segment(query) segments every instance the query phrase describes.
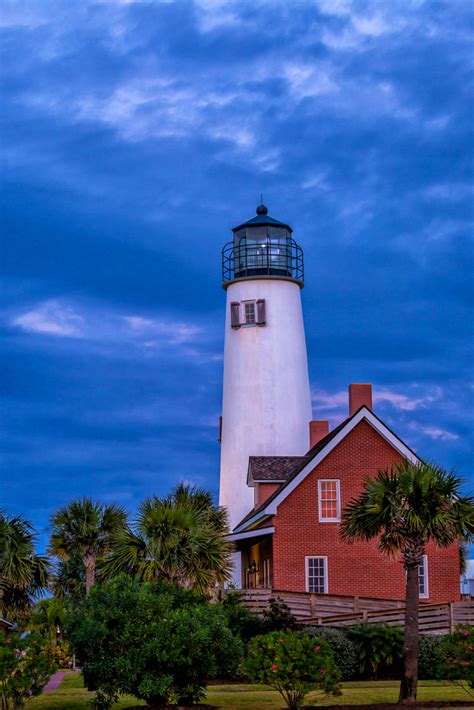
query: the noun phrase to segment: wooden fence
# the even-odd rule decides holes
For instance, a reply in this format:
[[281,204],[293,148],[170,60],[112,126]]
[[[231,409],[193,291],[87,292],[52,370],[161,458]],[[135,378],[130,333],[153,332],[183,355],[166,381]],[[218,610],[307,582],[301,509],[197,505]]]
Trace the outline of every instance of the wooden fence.
[[278,598],[289,607],[291,612],[298,620],[302,621],[316,617],[323,617],[344,614],[378,610],[390,608],[399,608],[404,606],[404,602],[400,600],[395,600],[344,595],[316,594],[265,589],[245,590],[241,592],[243,603],[254,613],[262,613],[268,606],[270,598]]
[[[288,606],[295,617],[303,624],[337,627],[349,626],[366,621],[370,623],[385,622],[391,625],[404,625],[404,602],[400,600],[338,595],[301,593],[273,590],[243,590],[242,595],[243,602],[251,611],[260,614],[268,607],[270,598],[278,598]],[[420,601],[419,624],[420,635],[434,635],[450,633],[457,624],[474,624],[474,601],[465,601],[435,604]]]

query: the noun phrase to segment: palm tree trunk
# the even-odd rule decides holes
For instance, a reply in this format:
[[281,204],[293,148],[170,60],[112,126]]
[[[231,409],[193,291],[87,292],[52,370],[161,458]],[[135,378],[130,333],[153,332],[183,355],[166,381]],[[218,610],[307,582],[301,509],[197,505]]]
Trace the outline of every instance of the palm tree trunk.
[[418,627],[419,605],[419,572],[418,565],[411,564],[407,566],[406,587],[405,614],[404,649],[404,676],[401,682],[399,698],[399,703],[404,704],[414,703],[416,701],[418,668],[418,650],[419,646]]
[[96,561],[94,553],[86,553],[84,557],[85,573],[86,592],[86,596],[89,596],[90,591],[95,581],[95,563]]

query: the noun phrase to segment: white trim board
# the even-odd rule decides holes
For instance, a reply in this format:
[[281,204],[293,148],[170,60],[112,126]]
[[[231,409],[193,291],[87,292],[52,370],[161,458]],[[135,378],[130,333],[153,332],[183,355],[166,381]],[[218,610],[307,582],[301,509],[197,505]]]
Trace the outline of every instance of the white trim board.
[[239,533],[234,533],[226,536],[226,539],[230,541],[238,541],[240,540],[263,535],[270,534],[274,533],[275,528],[273,526],[269,527],[263,528],[247,532]]
[[[366,407],[362,407],[347,423],[335,437],[313,458],[308,463],[274,499],[262,510],[257,514],[259,518],[265,515],[275,515],[280,503],[288,497],[300,484],[324,459],[362,420],[366,420],[386,441],[406,459],[412,463],[419,464],[421,460]],[[251,518],[244,524],[235,529],[236,533],[254,523],[255,519]]]

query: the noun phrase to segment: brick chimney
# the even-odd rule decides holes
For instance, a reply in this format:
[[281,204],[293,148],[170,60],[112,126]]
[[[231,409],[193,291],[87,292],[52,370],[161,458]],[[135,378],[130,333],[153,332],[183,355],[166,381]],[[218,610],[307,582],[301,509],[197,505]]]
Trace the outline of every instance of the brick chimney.
[[328,420],[314,420],[310,422],[310,449],[314,446],[323,438],[329,433],[329,424]]
[[349,384],[349,416],[351,416],[359,409],[363,406],[365,406],[370,410],[372,410],[372,384]]

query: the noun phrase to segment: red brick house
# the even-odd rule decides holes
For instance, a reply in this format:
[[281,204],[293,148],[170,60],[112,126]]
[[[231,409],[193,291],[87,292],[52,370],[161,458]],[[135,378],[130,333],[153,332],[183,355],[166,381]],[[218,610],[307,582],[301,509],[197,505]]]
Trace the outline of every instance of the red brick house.
[[[311,449],[303,456],[252,456],[249,460],[247,485],[254,489],[254,508],[236,525],[230,538],[242,555],[242,588],[256,588],[402,599],[405,593],[405,575],[401,562],[386,558],[377,548],[376,541],[347,544],[339,538],[341,511],[350,499],[359,494],[365,478],[406,459],[416,462],[418,457],[401,439],[382,422],[372,410],[372,391],[370,385],[351,385],[349,389],[349,417],[330,432],[326,421],[314,421],[310,423]],[[459,576],[459,547],[455,545],[443,550],[429,544],[420,571],[420,598],[434,602],[453,601],[460,599]]]

